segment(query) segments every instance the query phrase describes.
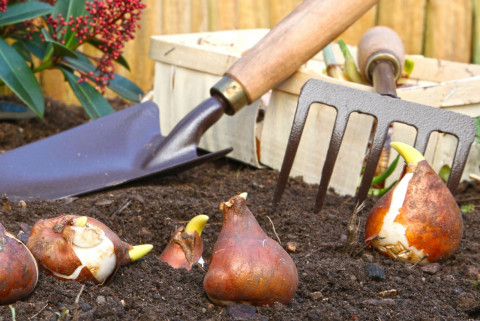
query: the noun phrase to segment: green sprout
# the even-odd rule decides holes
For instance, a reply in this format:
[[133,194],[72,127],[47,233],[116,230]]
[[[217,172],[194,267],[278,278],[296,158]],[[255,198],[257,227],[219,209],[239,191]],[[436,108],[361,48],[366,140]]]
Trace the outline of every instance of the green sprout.
[[407,75],[410,76],[414,68],[414,61],[406,57],[404,65],[404,70]]
[[475,208],[474,204],[468,204],[466,205],[462,205],[460,209],[462,214],[466,214],[471,213],[475,210]]
[[445,165],[442,166],[438,173],[439,177],[441,178],[444,183],[447,183],[451,170],[450,166],[445,164]]
[[[400,156],[398,154],[394,160],[385,171],[378,175],[373,178],[372,181],[371,186],[373,186],[381,183],[386,181],[386,180],[393,172],[397,166]],[[369,190],[369,194],[378,197],[382,196],[386,193],[396,184],[397,180],[393,182],[388,186],[384,188],[375,188],[371,187]]]
[[347,79],[353,82],[363,84],[365,83],[360,72],[357,67],[356,63],[348,48],[348,47],[343,40],[339,40],[338,43],[345,59],[344,66],[344,73]]
[[477,143],[480,143],[480,116],[476,116],[478,117],[474,117],[473,120],[475,121],[476,127],[475,139],[473,140]]

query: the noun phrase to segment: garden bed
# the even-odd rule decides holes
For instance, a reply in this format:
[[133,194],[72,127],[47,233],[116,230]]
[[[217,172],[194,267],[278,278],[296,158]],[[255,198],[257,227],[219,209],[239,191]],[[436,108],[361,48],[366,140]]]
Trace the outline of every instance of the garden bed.
[[[436,269],[427,269],[393,261],[363,247],[363,224],[374,200],[369,200],[365,209],[360,214],[362,231],[353,257],[343,251],[346,234],[346,227],[354,208],[353,198],[328,193],[322,212],[316,215],[312,211],[318,186],[304,184],[300,179],[291,180],[280,204],[275,209],[270,205],[279,172],[267,169],[260,170],[226,159],[222,159],[170,177],[149,179],[74,199],[41,202],[13,203],[4,198],[0,200],[0,221],[16,235],[24,225],[32,225],[39,219],[67,213],[92,216],[106,223],[125,240],[133,244],[152,243],[155,249],[144,258],[122,268],[110,283],[102,286],[60,281],[42,273],[35,291],[28,297],[14,304],[17,320],[285,320],[422,320],[426,319],[447,320],[480,319],[480,211],[477,206],[473,212],[464,213],[464,237],[456,255]],[[175,229],[197,214],[206,214],[211,217],[202,235],[204,242],[204,258],[208,259],[222,224],[222,214],[217,206],[239,192],[248,192],[248,205],[267,234],[274,239],[280,238],[282,246],[290,245],[290,253],[297,266],[299,274],[299,287],[293,300],[286,305],[278,304],[250,309],[243,306],[221,307],[213,305],[208,299],[202,286],[205,271],[196,265],[190,272],[174,269],[157,259]],[[79,124],[87,120],[80,108],[69,108],[49,99],[44,120],[25,120],[14,122],[0,122],[0,150],[8,150]],[[480,206],[480,185],[475,183],[462,184],[456,198],[461,206],[471,204]],[[374,280],[368,277],[366,269],[371,263],[383,269],[385,277]],[[0,320],[11,320],[11,311],[8,306],[1,306]],[[117,109],[126,105],[118,100],[115,104]]]

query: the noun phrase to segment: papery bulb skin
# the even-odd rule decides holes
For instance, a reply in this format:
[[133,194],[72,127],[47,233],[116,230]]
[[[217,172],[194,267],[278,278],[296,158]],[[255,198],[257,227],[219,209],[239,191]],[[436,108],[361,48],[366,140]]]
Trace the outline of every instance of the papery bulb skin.
[[201,234],[209,218],[207,215],[199,214],[192,218],[185,227],[179,228],[175,233],[160,256],[159,259],[165,262],[174,268],[186,268],[188,271],[192,269],[193,264],[199,263],[203,265],[203,260],[202,256],[203,250],[203,243],[201,238]]
[[160,256],[160,260],[168,264],[174,268],[184,268],[189,271],[192,269],[193,264],[197,263],[202,256],[203,250],[203,245],[202,240],[197,230],[190,233],[187,233],[183,227],[177,230]]
[[425,160],[420,160],[409,164],[404,175],[398,183],[375,204],[367,220],[365,234],[366,242],[370,242],[381,253],[397,260],[413,263],[425,264],[444,261],[453,255],[458,248],[463,234],[463,223],[460,210],[452,194],[441,179]]
[[36,260],[26,246],[12,234],[5,230],[4,226],[0,223],[0,305],[10,304],[27,296],[34,290],[38,280],[38,268]]
[[226,305],[233,303],[243,303],[257,306],[273,304],[275,302],[286,304],[293,298],[298,286],[298,273],[294,262],[285,250],[275,241],[266,235],[247,206],[245,198],[239,195],[232,198],[227,202],[221,204],[220,208],[223,212],[224,216],[222,228],[214,247],[210,260],[209,268],[204,279],[203,285],[209,297],[215,304]]
[[27,245],[40,264],[41,268],[58,279],[85,282],[89,281],[102,285],[113,277],[121,265],[126,264],[132,261],[131,255],[135,247],[121,240],[115,232],[99,221],[90,217],[74,215],[64,215],[54,218],[39,220],[33,227]]

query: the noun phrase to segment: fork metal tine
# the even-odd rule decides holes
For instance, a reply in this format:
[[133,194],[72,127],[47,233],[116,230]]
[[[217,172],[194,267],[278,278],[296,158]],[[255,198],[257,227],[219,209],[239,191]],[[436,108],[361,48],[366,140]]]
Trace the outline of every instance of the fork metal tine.
[[377,165],[378,164],[383,147],[387,138],[390,123],[388,122],[381,121],[377,118],[377,124],[372,144],[367,156],[367,160],[360,187],[357,193],[356,204],[360,204],[366,199],[372,180],[374,176]]
[[359,191],[357,195],[357,201],[365,199],[373,177],[387,133],[389,124],[396,122],[407,124],[417,129],[416,147],[421,153],[425,152],[429,137],[432,131],[450,134],[457,137],[458,141],[449,179],[448,184],[449,189],[454,193],[460,180],[475,134],[476,127],[474,121],[469,116],[442,109],[393,98],[316,79],[310,79],[303,85],[299,98],[290,136],[273,199],[274,206],[281,200],[290,173],[302,134],[310,106],[315,102],[333,107],[338,111],[325,161],[322,171],[322,175],[314,209],[317,213],[322,207],[324,199],[350,115],[354,112],[371,115],[377,119],[377,124],[372,145],[368,154],[367,163]]
[[279,202],[286,186],[291,170],[303,131],[306,121],[311,104],[308,104],[308,102],[303,102],[304,97],[299,97],[290,136],[288,142],[281,170],[274,194],[273,203],[275,205]]
[[334,166],[339,152],[346,128],[348,122],[349,114],[344,112],[337,109],[337,113],[328,150],[326,156],[325,162],[322,170],[322,174],[318,192],[314,208],[314,211],[317,212],[320,210],[323,204],[324,196],[326,195],[328,187],[333,171]]

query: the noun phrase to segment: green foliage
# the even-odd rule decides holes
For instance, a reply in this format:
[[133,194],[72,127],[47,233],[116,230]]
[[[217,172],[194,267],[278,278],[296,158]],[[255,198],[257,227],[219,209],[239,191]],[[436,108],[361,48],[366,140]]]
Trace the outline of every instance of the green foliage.
[[480,290],[480,281],[476,281],[472,282],[473,287],[479,290]]
[[23,58],[14,47],[10,45],[4,40],[0,38],[0,67],[0,79],[29,107],[40,117],[42,117],[44,112],[44,106],[43,95],[39,84],[33,73]]
[[474,141],[478,143],[480,143],[480,116],[478,117],[473,118],[475,122],[476,126],[476,130],[475,137]]
[[468,204],[466,205],[462,205],[460,209],[461,213],[465,214],[472,213],[475,209],[475,208],[474,204]]
[[[392,162],[386,170],[372,179],[372,186],[379,184],[386,181],[386,180],[393,172],[397,166],[399,161],[400,155],[397,155],[393,162]],[[388,187],[379,189],[373,187],[369,189],[369,194],[378,197],[382,196],[386,193],[396,184],[397,180],[393,181]]]
[[46,15],[52,12],[52,7],[48,4],[35,1],[30,2],[25,2],[15,3],[8,6],[8,10],[4,13],[0,15],[0,27],[11,25],[25,21],[35,18],[39,16]]
[[[124,43],[132,39],[143,7],[139,0],[132,0],[119,7],[120,2],[116,1],[110,2],[78,0],[45,0],[41,1],[35,0],[27,1],[10,0],[5,7],[0,7],[0,24],[0,86],[7,86],[31,110],[41,119],[44,114],[44,99],[42,91],[35,74],[47,69],[59,69],[65,77],[65,83],[70,86],[87,113],[93,119],[115,112],[103,95],[107,87],[126,99],[138,102],[143,94],[142,90],[132,82],[114,72],[114,62],[128,70],[128,64],[122,55]],[[84,43],[98,49],[98,55],[88,56],[81,52]]]
[[439,171],[438,175],[442,180],[445,183],[447,183],[451,170],[450,166],[445,164],[446,165],[443,165]]
[[364,82],[361,74],[357,67],[356,63],[348,48],[348,47],[343,40],[339,40],[338,43],[343,55],[345,59],[344,66],[344,72],[347,79],[353,82],[363,84]]
[[407,75],[410,75],[412,72],[414,68],[414,61],[408,58],[406,58],[404,64],[404,70]]
[[398,163],[400,157],[399,153],[394,160],[385,171],[377,176],[374,177],[372,181],[372,185],[378,184],[385,181],[393,172],[395,169]]

